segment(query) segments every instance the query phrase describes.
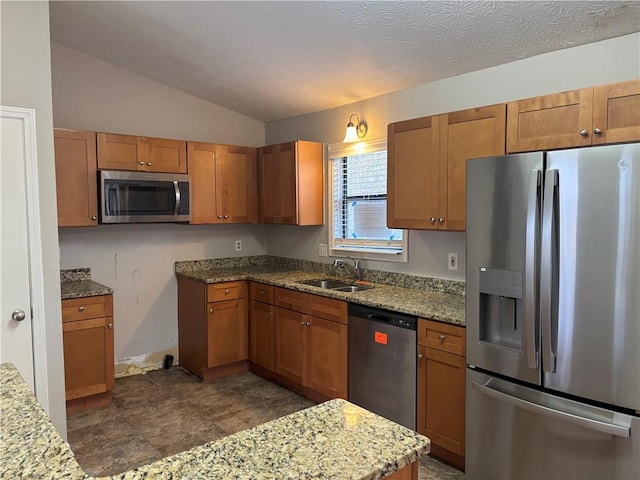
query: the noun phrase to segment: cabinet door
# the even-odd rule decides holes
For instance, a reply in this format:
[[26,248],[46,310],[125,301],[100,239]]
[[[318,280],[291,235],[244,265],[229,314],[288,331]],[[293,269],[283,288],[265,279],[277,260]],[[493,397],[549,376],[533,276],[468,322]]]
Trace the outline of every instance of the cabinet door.
[[275,145],[261,148],[259,154],[260,195],[260,223],[278,223],[278,218],[280,214],[280,203],[281,181],[279,158],[279,145]]
[[96,132],[54,129],[54,138],[58,220],[58,226],[92,226],[97,225],[97,172],[96,147]]
[[295,146],[295,175],[296,209],[295,213],[297,225],[324,225],[324,147],[322,143],[306,141],[296,141]]
[[388,128],[387,216],[388,228],[437,229],[439,186],[439,166],[440,158],[439,131],[443,116],[433,116],[390,124]]
[[142,143],[142,159],[144,162],[144,169],[149,171],[173,173],[187,173],[186,146],[186,142],[178,140],[145,137],[140,139]]
[[135,170],[144,169],[144,164],[139,151],[139,146],[138,137],[129,135],[122,135],[103,133],[97,133],[97,156],[99,169],[128,170]]
[[275,307],[275,372],[301,385],[306,385],[307,381],[307,315],[279,307]]
[[247,336],[247,318],[244,298],[218,302],[208,304],[207,327],[207,367],[210,368],[248,359]]
[[441,131],[441,146],[442,160],[440,173],[439,222],[439,229],[465,231],[466,215],[466,159],[490,156],[501,155],[505,154],[505,138],[506,108],[505,104],[484,107],[471,109],[447,114],[447,127]]
[[599,144],[636,141],[640,141],[640,78],[632,81],[595,87],[594,92],[593,129],[593,145]]
[[421,357],[418,369],[418,431],[431,439],[434,444],[460,456],[464,456],[465,412],[465,358],[460,356],[425,347],[419,345],[418,350]]
[[592,118],[593,108],[593,88],[585,89],[554,94],[511,102],[507,104],[507,149],[508,153],[586,146],[591,145]]
[[274,314],[275,306],[253,300],[252,299],[250,311],[250,361],[271,371],[274,371]]
[[342,398],[347,399],[348,393],[347,383],[348,369],[348,340],[347,325],[315,317],[309,316],[310,325],[307,332],[308,336],[308,381],[307,386],[320,393],[332,398]]
[[280,177],[280,202],[277,223],[286,224],[297,224],[297,181],[296,154],[295,143],[289,143],[280,145],[278,162]]
[[63,340],[66,400],[70,400],[91,395],[107,392],[113,389],[114,381],[113,320],[111,316],[86,320],[63,322]]
[[216,145],[203,143],[188,142],[188,167],[190,174],[190,196],[191,224],[207,224],[218,223],[216,211],[215,176],[215,167]]
[[215,164],[216,171],[215,175],[216,181],[216,202],[218,206],[217,215],[224,223],[252,223],[256,221],[257,215],[257,164],[256,149],[247,147],[227,146],[219,146]]

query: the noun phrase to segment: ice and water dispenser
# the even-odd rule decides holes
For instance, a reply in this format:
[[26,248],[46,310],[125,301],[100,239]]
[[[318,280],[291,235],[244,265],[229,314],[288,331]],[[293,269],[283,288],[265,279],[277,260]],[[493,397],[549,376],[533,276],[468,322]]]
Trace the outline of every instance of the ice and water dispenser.
[[480,341],[491,345],[520,351],[522,346],[523,302],[523,272],[480,267],[479,272],[479,327]]

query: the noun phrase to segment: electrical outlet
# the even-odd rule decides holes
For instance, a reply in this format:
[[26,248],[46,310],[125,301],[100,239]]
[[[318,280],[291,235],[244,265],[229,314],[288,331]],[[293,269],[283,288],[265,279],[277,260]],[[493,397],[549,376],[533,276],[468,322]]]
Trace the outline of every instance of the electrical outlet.
[[323,257],[327,257],[327,244],[319,244],[319,256]]
[[235,245],[235,250],[238,251],[242,251],[242,241],[240,240],[236,240]]
[[456,253],[448,253],[448,269],[450,270],[457,271],[458,269],[458,254]]

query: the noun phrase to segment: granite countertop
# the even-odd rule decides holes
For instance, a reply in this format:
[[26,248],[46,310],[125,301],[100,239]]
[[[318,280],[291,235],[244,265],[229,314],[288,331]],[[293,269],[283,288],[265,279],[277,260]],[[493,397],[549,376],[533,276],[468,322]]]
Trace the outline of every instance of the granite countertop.
[[[176,275],[207,283],[214,283],[230,281],[249,280],[343,300],[350,302],[409,314],[457,325],[465,326],[465,297],[461,295],[436,292],[420,289],[403,287],[381,283],[365,282],[375,288],[350,293],[324,289],[299,283],[305,280],[331,277],[318,272],[295,270],[280,269],[267,266],[254,266],[256,267],[180,270]],[[339,281],[344,281],[344,278],[334,278]]]
[[114,290],[91,279],[90,268],[77,268],[71,269],[61,270],[60,274],[61,296],[61,300],[113,294]]
[[[430,439],[341,399],[336,399],[226,437],[109,478],[127,480],[150,479],[196,479],[203,478],[266,479],[348,479],[375,480],[402,468],[430,451]],[[0,368],[0,478],[23,479],[89,479],[76,462],[68,444],[62,440],[28,387],[13,365],[4,363]]]

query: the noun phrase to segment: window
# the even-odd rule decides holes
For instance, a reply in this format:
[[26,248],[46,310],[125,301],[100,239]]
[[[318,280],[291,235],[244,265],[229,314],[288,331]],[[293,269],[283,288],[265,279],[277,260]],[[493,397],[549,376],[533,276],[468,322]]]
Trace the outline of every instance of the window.
[[386,140],[353,145],[336,144],[329,147],[331,190],[330,248],[331,255],[401,262],[407,262],[406,245],[407,232],[400,229],[390,229],[386,227],[387,183],[387,161]]

